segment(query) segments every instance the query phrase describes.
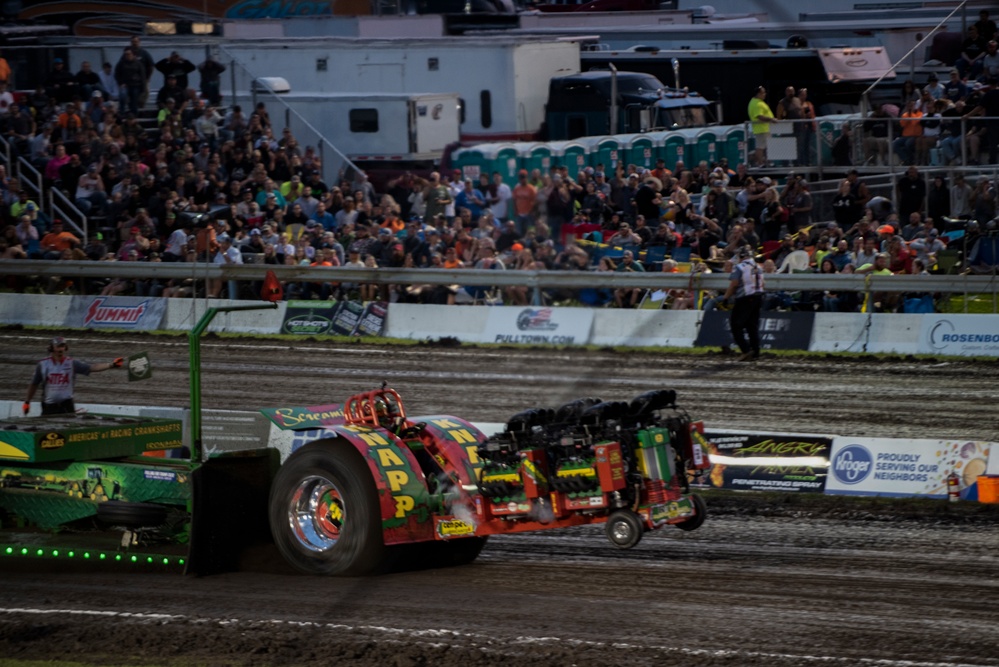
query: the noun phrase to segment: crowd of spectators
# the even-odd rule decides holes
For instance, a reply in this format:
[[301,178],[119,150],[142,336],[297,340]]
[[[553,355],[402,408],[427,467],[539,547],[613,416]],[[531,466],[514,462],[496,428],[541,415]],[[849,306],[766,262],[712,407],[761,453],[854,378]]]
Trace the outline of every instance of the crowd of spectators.
[[[512,188],[496,173],[466,179],[458,169],[424,175],[404,173],[380,186],[380,193],[360,171],[331,184],[323,181],[321,161],[312,147],[300,145],[290,129],[274,126],[263,102],[245,113],[238,105],[221,110],[218,77],[224,67],[210,59],[196,66],[177,52],[155,64],[135,37],[115,64],[104,62],[98,74],[85,62],[74,76],[58,58],[47,83],[0,116],[0,132],[44,175],[45,187],[62,190],[89,219],[90,238],[80,238],[64,223],[46,218],[16,180],[0,173],[5,228],[0,236],[0,257],[111,262],[211,262],[217,264],[461,268],[593,271],[594,288],[584,302],[634,308],[649,296],[646,290],[603,291],[599,282],[602,271],[677,271],[690,261],[694,272],[722,270],[741,246],[751,246],[770,270],[779,270],[793,251],[808,250],[807,268],[824,273],[923,271],[931,265],[942,241],[932,216],[926,216],[925,193],[913,211],[879,217],[855,171],[845,179],[834,207],[837,221],[815,226],[809,182],[792,174],[781,185],[766,177],[754,178],[744,165],[659,163],[652,169],[620,164],[610,170],[599,164],[571,174],[566,166],[520,173]],[[350,298],[449,303],[484,301],[527,305],[537,296],[525,287],[397,286],[350,284],[332,277],[326,282],[292,282],[279,286],[283,298]],[[34,285],[48,291],[85,291],[107,294],[260,298],[265,286],[257,283],[109,279],[78,284],[57,279]],[[705,301],[686,291],[668,295],[669,308],[705,307]],[[849,298],[823,298],[811,307],[842,310],[857,307]],[[577,293],[545,293],[549,301],[580,299]],[[21,290],[33,286],[27,279],[8,278],[8,287]],[[200,90],[193,89],[187,75],[201,72]]]
[[[996,40],[996,23],[990,19],[988,10],[981,10],[979,21],[971,25],[945,82],[941,82],[935,73],[929,74],[922,88],[910,80],[904,82],[898,98],[878,105],[862,125],[863,156],[855,162],[873,165],[887,165],[891,159],[901,165],[955,165],[966,159],[969,165],[996,164],[999,154],[999,44]],[[847,135],[834,148],[835,164],[848,165],[854,163],[851,138]]]

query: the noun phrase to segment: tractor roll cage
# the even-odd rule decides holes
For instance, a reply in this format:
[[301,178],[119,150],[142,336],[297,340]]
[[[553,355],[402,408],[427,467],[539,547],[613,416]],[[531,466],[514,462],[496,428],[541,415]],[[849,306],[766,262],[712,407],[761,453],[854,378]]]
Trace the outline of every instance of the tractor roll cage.
[[406,415],[402,400],[398,393],[389,387],[377,390],[365,392],[351,396],[347,401],[344,408],[344,418],[346,423],[352,425],[363,425],[373,427],[383,426],[376,409],[376,402],[381,399],[387,407],[387,412],[385,416],[392,420],[405,420]]

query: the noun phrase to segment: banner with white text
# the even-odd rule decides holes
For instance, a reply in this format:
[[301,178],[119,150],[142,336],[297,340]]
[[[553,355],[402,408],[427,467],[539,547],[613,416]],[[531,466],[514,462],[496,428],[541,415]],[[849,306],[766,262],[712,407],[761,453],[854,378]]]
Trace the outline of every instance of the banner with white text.
[[753,433],[724,430],[706,430],[704,436],[709,444],[709,456],[712,466],[708,474],[694,479],[692,486],[740,490],[823,493],[828,471],[829,456],[833,435]]
[[825,493],[847,495],[897,496],[925,496],[943,498],[947,496],[947,478],[952,471],[958,475],[962,492],[976,483],[978,475],[985,475],[992,443],[982,441],[952,440],[836,437],[833,442]]
[[167,298],[85,296],[73,296],[64,324],[67,328],[102,329],[158,330],[166,312]]

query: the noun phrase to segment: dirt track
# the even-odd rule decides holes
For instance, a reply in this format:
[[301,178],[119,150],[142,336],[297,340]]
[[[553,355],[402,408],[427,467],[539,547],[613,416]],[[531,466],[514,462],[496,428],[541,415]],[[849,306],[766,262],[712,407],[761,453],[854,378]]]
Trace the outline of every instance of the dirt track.
[[[267,549],[252,556],[247,571],[197,580],[165,575],[0,573],[0,650],[5,657],[40,658],[72,657],[96,663],[418,665],[858,665],[999,665],[999,513],[992,507],[919,506],[911,510],[884,502],[725,495],[708,498],[713,515],[693,534],[671,529],[650,533],[634,551],[613,550],[597,527],[493,539],[475,565],[362,579],[318,579],[286,573]],[[912,360],[768,359],[747,366],[724,357],[417,347],[397,348],[221,339],[204,341],[206,407],[246,409],[268,405],[330,402],[388,379],[415,413],[451,413],[475,420],[501,421],[519,409],[590,395],[622,400],[651,387],[674,386],[690,411],[713,426],[895,437],[955,437],[996,440],[999,364]],[[186,405],[186,342],[182,339],[111,335],[70,336],[71,354],[90,361],[148,350],[155,364],[154,381],[123,386],[113,372],[80,379],[77,400],[152,405]],[[0,398],[22,400],[33,361],[43,355],[43,333],[0,331],[0,364],[5,377]]]

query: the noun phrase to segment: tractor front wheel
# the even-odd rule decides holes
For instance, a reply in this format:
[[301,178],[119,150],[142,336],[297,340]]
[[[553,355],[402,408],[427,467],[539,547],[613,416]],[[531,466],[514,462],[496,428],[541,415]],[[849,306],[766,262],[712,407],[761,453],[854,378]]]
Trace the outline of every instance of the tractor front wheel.
[[695,494],[690,496],[695,511],[695,515],[686,520],[675,525],[682,530],[689,531],[697,530],[704,522],[707,514],[707,509],[706,504],[702,498]]
[[644,534],[644,525],[640,517],[634,511],[622,509],[611,514],[606,523],[605,530],[607,537],[614,546],[621,549],[629,549],[638,544]]
[[310,574],[343,575],[353,576],[371,573],[382,566],[385,550],[381,529],[381,517],[376,486],[366,462],[357,450],[345,443],[317,442],[304,446],[292,455],[278,471],[271,488],[269,511],[271,530],[277,547],[287,561],[299,570]]

